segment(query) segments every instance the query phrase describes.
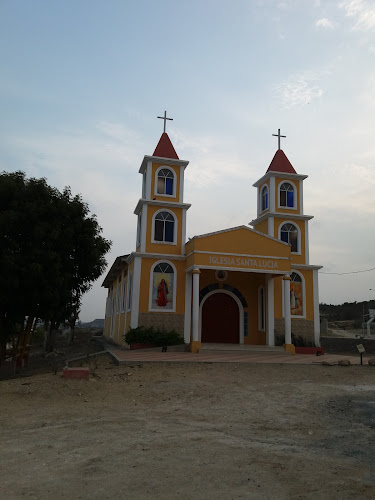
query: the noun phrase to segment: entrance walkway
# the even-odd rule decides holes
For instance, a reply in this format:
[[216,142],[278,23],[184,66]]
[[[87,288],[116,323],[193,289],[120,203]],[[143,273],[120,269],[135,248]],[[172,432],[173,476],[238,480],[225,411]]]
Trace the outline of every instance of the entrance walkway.
[[[161,352],[161,347],[157,350],[126,350],[109,344],[105,347],[119,364],[125,364],[137,362],[195,362],[218,363],[261,363],[278,364],[282,363],[295,364],[320,364],[324,361],[336,363],[340,360],[346,359],[356,365],[360,364],[360,360],[359,356],[327,354],[320,356],[301,354],[291,355],[285,351],[281,352],[269,351],[271,352],[263,352],[245,351],[240,352],[220,351],[200,352],[195,354],[187,352]],[[368,358],[364,358],[362,363],[367,364]]]

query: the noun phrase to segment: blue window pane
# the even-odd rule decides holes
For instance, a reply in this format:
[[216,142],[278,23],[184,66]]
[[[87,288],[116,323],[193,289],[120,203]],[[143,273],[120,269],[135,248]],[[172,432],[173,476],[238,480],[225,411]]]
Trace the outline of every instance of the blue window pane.
[[292,207],[294,206],[293,197],[294,194],[293,191],[288,191],[287,194],[287,207]]
[[173,194],[173,179],[169,178],[166,178],[166,194],[171,195]]
[[265,196],[265,209],[269,208],[268,207],[268,193],[266,193]]
[[174,224],[174,222],[166,221],[165,222],[165,241],[172,242],[173,242]]
[[288,232],[285,232],[281,231],[281,240],[287,243],[289,243]]

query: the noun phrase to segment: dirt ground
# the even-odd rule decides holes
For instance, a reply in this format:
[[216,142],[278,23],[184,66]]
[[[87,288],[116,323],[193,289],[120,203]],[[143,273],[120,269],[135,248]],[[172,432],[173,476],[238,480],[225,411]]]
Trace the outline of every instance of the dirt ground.
[[375,368],[367,366],[276,365],[151,363],[122,366],[115,365],[107,354],[90,360],[91,380],[66,380],[51,373],[0,382],[1,464],[0,499],[34,498],[39,499],[146,499],[150,498],[173,499],[236,499],[375,498]]

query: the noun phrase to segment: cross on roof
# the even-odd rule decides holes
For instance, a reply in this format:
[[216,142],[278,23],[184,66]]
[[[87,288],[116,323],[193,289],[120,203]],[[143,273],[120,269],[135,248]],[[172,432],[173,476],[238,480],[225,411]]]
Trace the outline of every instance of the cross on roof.
[[280,129],[278,129],[278,134],[272,134],[272,136],[278,137],[278,150],[282,149],[280,147],[280,139],[281,137],[286,138],[286,136],[285,135],[281,135],[280,133]]
[[156,118],[163,119],[164,121],[164,134],[166,131],[166,120],[170,120],[173,121],[173,119],[172,118],[168,118],[167,116],[167,112],[165,110],[164,115],[164,117],[157,116],[159,117]]

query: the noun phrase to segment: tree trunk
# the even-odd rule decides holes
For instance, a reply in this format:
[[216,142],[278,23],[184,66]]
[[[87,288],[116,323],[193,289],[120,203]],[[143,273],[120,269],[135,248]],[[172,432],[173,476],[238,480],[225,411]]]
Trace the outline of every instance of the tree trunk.
[[48,330],[46,331],[45,340],[45,351],[48,353],[53,352],[55,344],[56,339],[56,335],[59,324],[60,323],[54,322],[56,321],[51,321]]

